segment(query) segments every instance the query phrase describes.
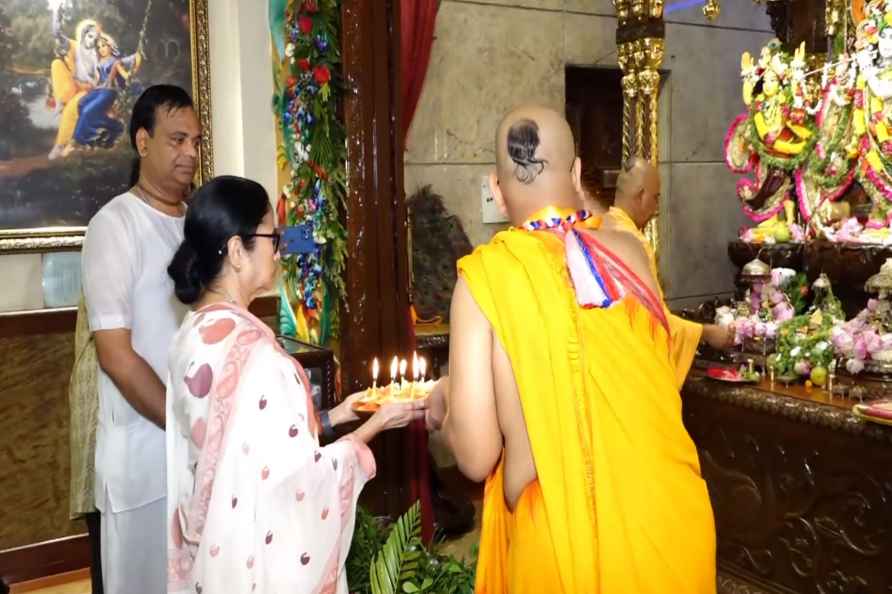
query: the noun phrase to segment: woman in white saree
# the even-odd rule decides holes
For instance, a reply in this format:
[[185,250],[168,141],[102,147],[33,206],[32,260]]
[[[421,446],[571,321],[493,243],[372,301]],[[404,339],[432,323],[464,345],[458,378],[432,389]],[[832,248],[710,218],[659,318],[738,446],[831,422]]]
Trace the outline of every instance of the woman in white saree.
[[422,405],[410,403],[385,406],[353,432],[325,447],[319,446],[319,430],[357,419],[350,407],[355,394],[334,409],[317,414],[311,399],[308,380],[301,366],[280,348],[272,331],[246,309],[251,300],[275,284],[279,239],[266,193],[258,183],[228,175],[212,180],[193,195],[185,220],[184,241],[169,268],[177,297],[194,308],[186,317],[171,347],[167,392],[168,592],[207,594],[240,593],[347,593],[344,563],[351,543],[357,498],[364,484],[375,475],[375,460],[366,443],[382,430],[399,427],[423,415]]

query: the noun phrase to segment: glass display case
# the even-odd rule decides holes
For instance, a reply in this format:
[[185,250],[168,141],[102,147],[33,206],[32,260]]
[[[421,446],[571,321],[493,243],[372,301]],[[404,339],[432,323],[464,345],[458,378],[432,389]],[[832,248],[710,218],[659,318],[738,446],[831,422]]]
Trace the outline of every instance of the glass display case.
[[332,408],[337,404],[338,398],[335,387],[335,364],[333,351],[320,346],[309,344],[290,337],[278,336],[277,339],[285,351],[296,359],[305,369],[309,378],[312,389],[312,397],[317,410],[323,410]]

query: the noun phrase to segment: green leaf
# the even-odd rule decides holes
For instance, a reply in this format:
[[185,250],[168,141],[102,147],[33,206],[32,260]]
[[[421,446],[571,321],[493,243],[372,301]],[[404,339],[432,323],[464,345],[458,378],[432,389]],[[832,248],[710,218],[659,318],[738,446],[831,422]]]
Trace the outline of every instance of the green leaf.
[[429,577],[424,579],[421,585],[421,590],[427,590],[433,584],[433,580]]
[[407,553],[411,552],[410,547],[417,545],[420,533],[420,503],[416,502],[407,512],[396,521],[382,549],[370,564],[370,578],[372,589],[372,594],[396,594]]
[[405,582],[402,586],[402,591],[408,593],[414,593],[419,592],[419,588],[416,586],[411,582]]

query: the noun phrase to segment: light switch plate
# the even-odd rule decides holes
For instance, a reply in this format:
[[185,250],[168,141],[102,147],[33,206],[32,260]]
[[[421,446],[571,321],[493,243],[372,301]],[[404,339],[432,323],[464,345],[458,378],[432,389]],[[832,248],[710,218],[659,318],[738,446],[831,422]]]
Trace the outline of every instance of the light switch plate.
[[481,176],[481,193],[482,223],[489,224],[508,223],[508,219],[500,210],[495,200],[489,185],[489,176]]

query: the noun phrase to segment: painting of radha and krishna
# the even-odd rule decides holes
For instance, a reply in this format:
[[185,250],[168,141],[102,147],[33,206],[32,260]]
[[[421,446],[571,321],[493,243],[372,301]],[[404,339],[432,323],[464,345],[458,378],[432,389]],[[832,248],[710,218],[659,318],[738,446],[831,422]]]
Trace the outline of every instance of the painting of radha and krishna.
[[[83,229],[99,208],[129,187],[132,158],[127,124],[132,105],[146,87],[160,83],[176,84],[192,92],[202,124],[209,123],[206,100],[208,94],[207,67],[207,0],[1,0],[0,5],[0,209],[0,251],[75,246]],[[203,144],[202,172],[211,169],[206,138]]]

